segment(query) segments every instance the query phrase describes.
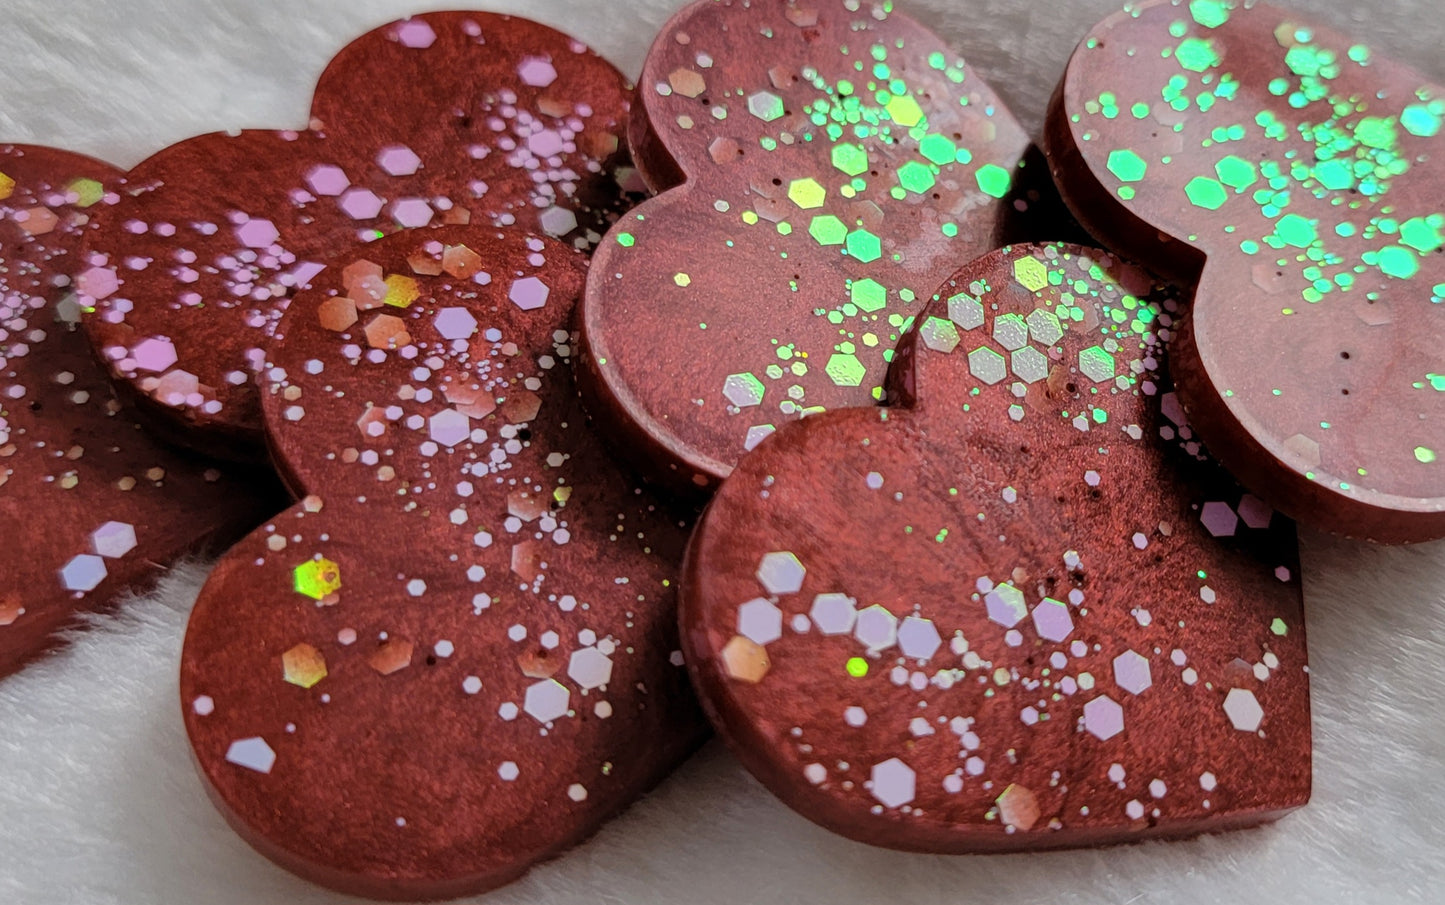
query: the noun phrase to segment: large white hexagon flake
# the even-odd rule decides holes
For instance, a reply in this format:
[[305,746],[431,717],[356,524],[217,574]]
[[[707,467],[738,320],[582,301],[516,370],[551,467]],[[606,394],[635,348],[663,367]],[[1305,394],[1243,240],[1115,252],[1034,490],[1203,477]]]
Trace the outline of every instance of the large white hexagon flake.
[[1223,707],[1233,726],[1240,731],[1253,732],[1258,729],[1262,721],[1264,713],[1253,692],[1246,689],[1234,688],[1227,694]]
[[756,575],[763,587],[772,595],[795,593],[801,589],[806,569],[792,552],[771,552],[762,557]]
[[760,645],[766,645],[779,639],[782,634],[782,613],[780,609],[765,598],[756,598],[743,604],[739,607],[737,623],[737,633]]
[[997,586],[987,593],[984,600],[989,620],[1006,628],[1012,628],[1028,615],[1028,609],[1022,592],[1010,584],[1006,583]]
[[1113,666],[1116,686],[1132,694],[1137,695],[1153,685],[1149,661],[1144,657],[1131,649],[1113,659]]
[[916,773],[906,764],[897,758],[893,758],[874,765],[871,771],[871,794],[886,807],[894,808],[902,806],[914,800],[916,788]]
[[549,723],[567,714],[570,691],[554,679],[548,679],[534,684],[528,688],[525,695],[524,710],[540,723]]
[[814,599],[810,613],[811,619],[823,635],[834,635],[847,634],[852,631],[856,618],[856,599],[840,593],[826,593],[817,595]]
[[470,436],[470,420],[467,415],[455,409],[445,409],[429,418],[429,433],[432,440],[444,447],[456,447],[465,442]]
[[858,613],[855,625],[855,637],[871,651],[876,652],[891,647],[896,643],[898,635],[896,617],[882,605],[873,605]]
[[942,642],[939,633],[931,620],[913,616],[904,619],[897,632],[898,645],[906,657],[924,660],[931,658]]
[[1108,740],[1123,731],[1123,711],[1120,705],[1107,696],[1102,696],[1089,701],[1084,707],[1084,717],[1086,730],[1100,740]]
[[613,665],[611,659],[594,647],[586,647],[576,651],[570,656],[567,675],[583,689],[594,689],[607,684],[610,679]]

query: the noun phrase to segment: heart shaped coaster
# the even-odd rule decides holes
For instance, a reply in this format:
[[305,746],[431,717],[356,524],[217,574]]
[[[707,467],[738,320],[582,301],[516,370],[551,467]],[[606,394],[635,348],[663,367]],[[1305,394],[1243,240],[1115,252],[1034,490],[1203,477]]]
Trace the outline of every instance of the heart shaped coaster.
[[56,631],[77,625],[76,613],[102,607],[127,590],[145,587],[170,562],[209,543],[226,544],[282,506],[280,490],[268,476],[220,470],[158,446],[122,413],[78,326],[80,308],[75,292],[103,278],[79,267],[76,252],[104,193],[102,182],[118,174],[110,165],[65,151],[21,145],[0,145],[0,520],[7,541],[0,552],[0,678],[9,674],[53,644]]
[[689,5],[665,26],[645,61],[633,131],[634,154],[648,182],[660,187],[687,181],[629,213],[597,249],[583,308],[584,400],[646,474],[677,489],[709,489],[729,473],[737,459],[783,422],[826,409],[873,404],[880,398],[886,363],[906,324],[956,265],[1004,242],[1021,230],[1014,217],[1041,196],[1028,188],[1032,176],[1048,183],[1042,162],[1025,169],[1030,140],[986,83],[935,35],[889,6],[834,0],[800,3],[707,1]]
[[1311,744],[1305,641],[1293,524],[1241,490],[1200,450],[1159,372],[1177,305],[1152,292],[1151,279],[1101,252],[1070,246],[1019,246],[993,253],[955,273],[901,348],[889,384],[902,408],[834,412],[787,426],[744,459],[713,500],[691,543],[682,589],[683,644],[697,688],[715,724],[753,774],[800,814],[854,839],[890,847],[939,853],[1050,848],[1192,834],[1253,824],[1303,805],[1309,797]]
[[1438,164],[1445,147],[1445,90],[1409,69],[1301,16],[1262,4],[1196,0],[1188,4],[1144,2],[1099,24],[1075,53],[1050,111],[1046,146],[1059,184],[1080,221],[1109,245],[1152,266],[1198,281],[1191,316],[1184,324],[1173,365],[1181,400],[1204,441],[1248,488],[1302,522],[1380,542],[1410,542],[1445,536],[1445,173]]
[[[178,442],[224,458],[257,459],[263,457],[260,403],[253,380],[267,338],[292,297],[334,253],[401,229],[472,222],[547,232],[586,247],[627,204],[616,181],[627,157],[619,148],[632,89],[612,66],[567,35],[523,19],[472,11],[423,14],[373,31],[342,50],[319,80],[309,131],[204,135],[167,148],[132,170],[86,251],[92,265],[111,275],[86,298],[90,339],[154,430]],[[393,304],[388,287],[379,283],[358,288],[366,303]]]
[[[688,525],[643,493],[608,459],[578,406],[570,369],[572,307],[584,284],[584,257],[560,243],[474,225],[394,235],[335,260],[289,308],[266,355],[262,407],[276,461],[303,501],[237,545],[218,565],[191,617],[182,660],[181,691],[187,730],[206,783],[234,827],[259,850],[297,874],[350,893],[400,899],[459,896],[498,886],[576,843],[666,775],[705,735],[678,653],[672,588]],[[379,280],[405,302],[366,308],[356,290]]]

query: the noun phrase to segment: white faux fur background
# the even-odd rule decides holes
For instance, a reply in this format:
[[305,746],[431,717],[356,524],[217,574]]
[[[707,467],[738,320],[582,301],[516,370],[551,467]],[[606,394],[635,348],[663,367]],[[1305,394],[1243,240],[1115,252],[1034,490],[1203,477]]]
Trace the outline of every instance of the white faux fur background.
[[[773,801],[716,743],[587,845],[483,900],[489,903],[840,903],[890,901],[913,903],[1362,903],[1441,902],[1445,893],[1445,544],[1386,550],[1308,534],[1303,545],[1313,680],[1316,791],[1312,805],[1270,828],[1197,841],[1034,856],[920,857],[870,849],[827,834]],[[187,612],[205,572],[194,565],[176,570],[157,592],[102,620],[67,650],[0,684],[0,905],[151,903],[185,905],[339,902],[272,866],[232,834],[209,804],[190,765],[176,697],[176,662]],[[0,0],[0,140],[55,144],[130,165],[170,142],[216,128],[303,125],[313,81],[333,51],[364,30],[430,5],[404,0]],[[1036,132],[1050,91],[1078,37],[1120,0],[899,0],[963,51]],[[651,37],[680,0],[484,0],[490,9],[524,14],[572,32],[635,77]],[[1439,0],[1301,0],[1296,4],[1445,82],[1445,13]],[[0,543],[22,542],[24,526],[4,525]]]

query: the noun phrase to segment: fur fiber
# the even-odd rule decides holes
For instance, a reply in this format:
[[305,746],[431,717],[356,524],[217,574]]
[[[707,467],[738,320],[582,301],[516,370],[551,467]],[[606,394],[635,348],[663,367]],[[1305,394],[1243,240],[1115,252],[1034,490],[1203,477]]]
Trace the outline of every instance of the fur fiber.
[[[1353,903],[1439,902],[1445,873],[1445,543],[1384,550],[1309,533],[1302,539],[1314,691],[1315,791],[1312,805],[1269,828],[1188,842],[1034,856],[922,857],[869,849],[821,831],[771,798],[714,742],[655,793],[579,849],[483,900],[489,903],[835,903],[893,901],[916,903]],[[38,905],[330,903],[341,899],[292,878],[247,848],[212,809],[192,769],[179,718],[175,669],[187,612],[205,575],[203,563],[176,568],[158,590],[103,618],[66,649],[0,684],[0,904]],[[168,143],[199,132],[243,126],[300,126],[313,83],[329,56],[355,34],[420,8],[408,0],[0,0],[0,138],[65,146],[129,166]],[[903,0],[901,5],[962,49],[1036,132],[1050,92],[1077,38],[1119,0]],[[494,10],[520,13],[568,30],[635,75],[651,37],[681,0],[484,0]],[[1445,19],[1438,0],[1296,0],[1296,4],[1415,65],[1437,82],[1445,82]],[[24,527],[4,525],[5,543],[23,542]]]

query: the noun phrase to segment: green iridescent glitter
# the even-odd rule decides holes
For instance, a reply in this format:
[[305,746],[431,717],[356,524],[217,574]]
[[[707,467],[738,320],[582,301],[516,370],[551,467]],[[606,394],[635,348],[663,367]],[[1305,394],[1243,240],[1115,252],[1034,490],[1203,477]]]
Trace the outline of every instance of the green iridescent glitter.
[[1111,152],[1108,159],[1107,166],[1110,171],[1123,182],[1137,182],[1143,179],[1147,171],[1147,162],[1131,149],[1119,149]]
[[887,302],[887,289],[872,279],[854,280],[850,288],[850,296],[852,303],[864,312],[873,313],[885,307]]
[[625,232],[621,232],[616,235],[616,241],[621,246],[630,248],[635,245],[635,238],[632,234]]
[[847,227],[840,219],[832,215],[823,215],[812,218],[808,232],[821,245],[825,246],[842,245],[847,237]]
[[848,660],[845,667],[848,674],[854,678],[863,678],[868,674],[869,668],[867,661],[860,657],[853,657]]
[[1421,463],[1427,464],[1434,463],[1437,458],[1435,450],[1421,446],[1414,449],[1414,457]]
[[845,243],[848,252],[851,256],[864,263],[868,263],[878,259],[881,255],[881,243],[880,238],[868,231],[860,229],[850,233],[847,237]]
[[1008,170],[993,164],[988,164],[979,168],[975,175],[978,186],[984,193],[996,198],[1002,198],[1006,196],[1012,183],[1012,178]]
[[1224,205],[1228,197],[1223,186],[1219,181],[1206,177],[1200,176],[1193,179],[1185,187],[1185,192],[1191,203],[1198,207],[1208,210],[1217,210]]

